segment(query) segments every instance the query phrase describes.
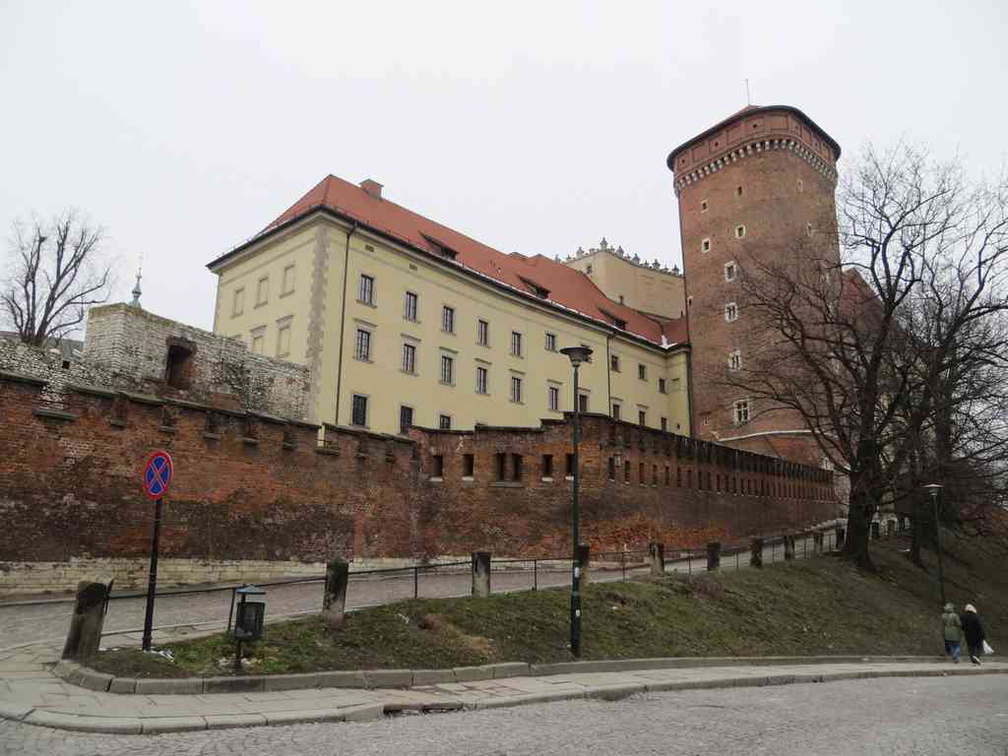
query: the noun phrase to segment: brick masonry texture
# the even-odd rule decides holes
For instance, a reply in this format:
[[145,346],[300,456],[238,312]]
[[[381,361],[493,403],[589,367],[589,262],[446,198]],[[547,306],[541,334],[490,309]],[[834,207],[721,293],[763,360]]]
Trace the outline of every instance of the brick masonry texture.
[[[34,568],[69,589],[81,575],[73,566],[94,559],[125,584],[142,584],[154,509],[139,485],[142,462],[155,447],[169,448],[177,471],[165,504],[161,555],[183,582],[302,573],[292,560],[317,573],[317,563],[338,556],[358,560],[434,557],[486,549],[499,556],[556,555],[568,552],[571,483],[564,474],[571,429],[567,422],[549,421],[535,429],[478,428],[468,433],[413,429],[409,439],[281,420],[267,415],[97,389],[66,387],[59,412],[47,407],[44,381],[0,373],[0,555],[0,590],[13,591]],[[582,465],[582,528],[595,551],[644,547],[650,539],[677,545],[796,529],[833,518],[837,509],[829,473],[590,415],[583,418]],[[543,475],[543,455],[552,454],[553,476]],[[498,480],[498,454],[504,454],[504,480]],[[473,476],[466,476],[466,455],[473,454]],[[514,455],[521,455],[517,481]],[[608,477],[612,457],[615,481]]]

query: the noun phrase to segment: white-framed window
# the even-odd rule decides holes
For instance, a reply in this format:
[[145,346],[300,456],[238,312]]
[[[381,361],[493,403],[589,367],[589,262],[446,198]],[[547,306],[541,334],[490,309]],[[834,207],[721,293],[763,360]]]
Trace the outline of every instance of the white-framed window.
[[734,420],[737,425],[741,425],[747,423],[750,418],[750,405],[748,399],[742,399],[734,402]]
[[559,411],[559,404],[560,388],[551,384],[548,388],[548,409],[551,411]]
[[735,322],[738,318],[738,305],[734,302],[730,302],[725,305],[724,313],[726,322]]
[[711,248],[711,240],[708,238],[704,238],[701,243],[701,252],[705,253],[709,252]]
[[445,304],[442,309],[442,330],[447,333],[455,333],[455,309]]
[[639,407],[638,414],[638,423],[641,427],[645,427],[647,423],[647,410]]
[[358,301],[368,305],[374,305],[375,287],[374,277],[361,273],[359,282]]
[[261,355],[265,353],[265,327],[259,327],[251,332],[251,349],[252,353]]
[[288,322],[278,326],[277,339],[277,357],[283,357],[289,356],[290,352],[291,332],[291,324]]
[[351,421],[351,425],[362,427],[367,427],[368,411],[368,397],[360,394],[352,394]]
[[416,374],[416,345],[408,342],[403,344],[403,349],[402,370],[407,373],[412,374]]
[[404,301],[404,319],[413,322],[417,322],[418,318],[418,295],[415,293],[410,291],[406,291]]
[[413,407],[402,405],[400,407],[400,434],[406,435],[413,423],[414,412]]
[[643,364],[638,364],[638,378],[641,380],[647,380],[647,367]]
[[522,334],[516,331],[512,331],[511,338],[511,354],[518,357],[522,357]]
[[441,357],[441,383],[445,385],[454,385],[454,360],[452,356],[443,354]]
[[587,413],[589,410],[589,394],[585,391],[580,391],[578,398],[578,406],[579,412],[583,413]]
[[269,277],[263,277],[258,280],[257,289],[256,306],[260,306],[266,304],[268,300],[269,286]]
[[741,369],[741,350],[737,349],[729,353],[728,366],[730,370],[737,370]]
[[522,403],[522,379],[517,376],[511,376],[510,385],[510,398],[511,402],[518,403]]
[[481,366],[476,366],[476,383],[475,390],[477,394],[488,394],[488,368]]
[[708,209],[708,201],[706,198],[701,200],[700,204],[700,208],[702,213],[707,211]]
[[619,421],[621,418],[621,403],[613,401],[612,405],[611,410],[612,419]]
[[726,282],[733,282],[737,279],[738,271],[735,261],[730,261],[724,264],[724,277]]
[[489,325],[488,321],[482,319],[478,319],[477,324],[477,344],[483,346],[489,346]]
[[610,368],[612,372],[620,372],[620,359],[619,355],[615,354],[610,354]]
[[282,276],[281,291],[281,296],[285,296],[293,293],[295,288],[295,275],[296,271],[294,263],[284,267]]
[[545,337],[545,348],[547,351],[556,352],[557,350],[557,343],[556,334],[551,332],[546,332]]
[[741,225],[736,226],[735,230],[735,234],[736,238],[744,238],[746,235],[746,229],[745,225]]
[[668,432],[668,417],[660,417],[660,427],[663,432]]
[[658,379],[658,386],[659,392],[663,394],[667,393],[667,385],[666,380],[663,376]]
[[355,345],[355,350],[354,355],[357,360],[369,362],[371,358],[371,332],[362,328],[358,328],[356,332]]
[[452,423],[452,419],[450,415],[441,413],[438,417],[438,425],[440,430],[451,430]]
[[232,315],[235,316],[239,316],[243,313],[244,307],[244,297],[245,291],[244,287],[240,287],[234,291]]

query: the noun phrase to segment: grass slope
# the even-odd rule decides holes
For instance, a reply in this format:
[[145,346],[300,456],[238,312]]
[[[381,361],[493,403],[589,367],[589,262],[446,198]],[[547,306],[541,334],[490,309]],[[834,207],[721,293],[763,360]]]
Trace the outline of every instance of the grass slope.
[[[671,575],[658,580],[589,585],[584,592],[583,659],[672,656],[864,654],[932,654],[941,653],[940,609],[933,575],[910,564],[900,552],[907,542],[893,539],[872,545],[878,574],[860,572],[833,555],[763,568],[705,574],[690,579]],[[330,669],[435,668],[517,660],[540,662],[567,660],[569,593],[563,589],[472,598],[416,600],[350,613],[342,629],[332,632],[317,618],[268,625],[265,638],[245,652],[256,660],[247,673],[303,672]],[[948,597],[960,608],[968,601],[977,605],[995,641],[1008,623],[1008,549],[1000,542],[953,539],[945,566]],[[137,652],[108,652],[98,655],[93,667],[124,676],[228,675],[234,647],[223,635],[171,645],[176,664],[148,656],[139,663]]]

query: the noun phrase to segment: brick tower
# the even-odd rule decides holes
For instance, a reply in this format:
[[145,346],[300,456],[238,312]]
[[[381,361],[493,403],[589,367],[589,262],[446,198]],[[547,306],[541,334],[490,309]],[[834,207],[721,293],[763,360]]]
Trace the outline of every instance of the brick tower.
[[781,254],[795,246],[795,240],[819,227],[832,233],[835,210],[836,163],[841,147],[800,110],[789,106],[747,107],[672,150],[667,160],[678,196],[692,359],[692,427],[695,436],[770,455],[818,465],[824,459],[797,412],[775,409],[725,386],[726,372],[743,364],[758,340],[755,323],[746,317],[739,286],[739,265],[757,256]]

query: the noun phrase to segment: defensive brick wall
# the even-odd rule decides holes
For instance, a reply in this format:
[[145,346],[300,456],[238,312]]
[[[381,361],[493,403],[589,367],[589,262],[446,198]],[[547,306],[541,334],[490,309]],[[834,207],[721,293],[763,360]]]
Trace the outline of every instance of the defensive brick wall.
[[[295,563],[318,563],[335,556],[364,560],[433,558],[486,548],[500,556],[555,554],[568,551],[571,481],[565,470],[571,429],[567,422],[547,422],[538,429],[481,428],[463,433],[413,429],[409,439],[290,421],[252,412],[222,410],[184,401],[78,386],[65,386],[59,408],[45,402],[45,381],[0,372],[0,590],[71,587],[79,575],[66,565],[82,562],[133,585],[148,553],[154,507],[140,487],[140,470],[146,455],[159,446],[171,450],[177,472],[165,504],[161,554],[174,565],[177,582],[199,582],[237,574],[243,579],[302,571]],[[734,538],[792,530],[833,518],[836,509],[829,473],[613,421],[600,415],[583,418],[581,528],[596,550],[643,547],[650,539],[678,545],[711,537]],[[553,475],[542,474],[546,454],[552,455]],[[503,475],[498,474],[499,454],[505,454]],[[466,454],[473,454],[472,475],[466,467]],[[234,562],[249,564],[249,570],[234,569]],[[176,568],[189,559],[190,570]]]

